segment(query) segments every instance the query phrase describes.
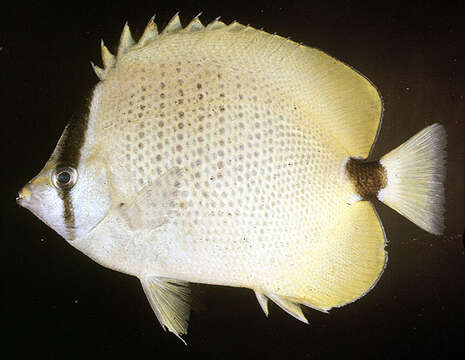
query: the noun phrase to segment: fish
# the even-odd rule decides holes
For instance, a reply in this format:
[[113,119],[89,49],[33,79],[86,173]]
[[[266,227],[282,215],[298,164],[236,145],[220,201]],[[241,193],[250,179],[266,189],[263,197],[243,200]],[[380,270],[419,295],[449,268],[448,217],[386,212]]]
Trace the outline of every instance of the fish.
[[292,316],[307,323],[302,306],[325,312],[353,302],[367,294],[378,282],[387,264],[386,235],[373,203],[376,198],[427,232],[439,235],[444,231],[444,188],[446,153],[446,131],[439,123],[431,124],[378,160],[368,159],[381,127],[384,105],[379,90],[362,74],[324,52],[237,22],[227,25],[218,19],[204,26],[197,16],[184,27],[176,14],[160,33],[152,17],[137,43],[133,38],[128,23],[124,26],[115,56],[101,43],[102,67],[91,64],[99,79],[79,114],[69,121],[45,167],[19,191],[17,202],[30,211],[78,250],[105,267],[137,277],[157,318],[163,327],[185,342],[192,302],[190,283],[211,284],[252,289],[266,317],[270,300]]

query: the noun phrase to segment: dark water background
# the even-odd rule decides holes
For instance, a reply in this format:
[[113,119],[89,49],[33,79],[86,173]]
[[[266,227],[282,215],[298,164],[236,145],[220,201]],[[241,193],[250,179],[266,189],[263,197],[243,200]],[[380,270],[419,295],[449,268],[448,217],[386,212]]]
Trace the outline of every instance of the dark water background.
[[[4,358],[131,358],[150,359],[190,357],[228,359],[254,358],[305,359],[336,358],[463,358],[465,325],[465,252],[463,238],[465,211],[464,179],[465,167],[465,7],[458,2],[438,3],[415,1],[395,3],[335,2],[269,1],[261,3],[253,1],[198,1],[92,2],[74,1],[52,6],[42,2],[18,3],[2,8],[0,26],[0,72],[2,139],[1,253],[2,257],[1,298],[2,354],[11,354]],[[187,348],[173,336],[165,334],[157,322],[136,278],[105,269],[74,249],[32,215],[15,204],[16,191],[42,168],[75,107],[97,80],[89,65],[90,59],[99,63],[99,41],[103,37],[111,49],[115,49],[123,23],[128,19],[138,37],[151,16],[156,12],[159,25],[165,25],[173,14],[180,10],[184,23],[203,10],[202,21],[208,22],[221,15],[225,22],[237,20],[321,49],[356,68],[374,82],[384,96],[385,112],[381,133],[373,154],[376,159],[433,121],[443,123],[448,133],[448,173],[445,235],[437,237],[427,234],[384,205],[376,204],[390,243],[388,268],[374,290],[356,303],[332,311],[329,315],[310,310],[306,311],[311,325],[302,324],[272,305],[270,319],[265,318],[250,290],[210,286],[195,286],[194,292],[202,297],[206,310],[192,314]]]

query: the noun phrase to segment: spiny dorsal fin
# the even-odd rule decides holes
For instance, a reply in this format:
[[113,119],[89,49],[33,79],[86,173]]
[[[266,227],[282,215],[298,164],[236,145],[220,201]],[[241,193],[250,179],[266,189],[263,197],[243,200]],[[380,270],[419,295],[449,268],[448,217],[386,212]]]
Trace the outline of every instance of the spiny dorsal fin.
[[116,56],[113,55],[104,44],[102,40],[101,47],[103,69],[93,64],[92,66],[99,79],[103,81],[106,77],[109,69],[115,66],[121,57],[133,49],[138,49],[148,45],[153,42],[161,35],[169,35],[177,33],[181,31],[184,33],[196,32],[204,30],[214,31],[222,29],[233,32],[237,32],[253,28],[241,24],[235,21],[228,25],[219,20],[219,16],[205,27],[199,19],[201,13],[196,16],[184,29],[180,20],[179,13],[176,13],[171,19],[161,33],[158,32],[158,28],[154,20],[154,15],[149,21],[142,35],[136,44],[133,38],[127,21],[123,28],[120,39]]
[[219,20],[221,18],[219,17],[217,18],[206,26],[206,29],[209,30],[213,30],[220,29],[226,27],[226,24]]
[[91,61],[91,65],[94,71],[100,80],[104,80],[105,76],[105,70],[96,65],[92,62]]
[[267,317],[268,317],[269,313],[268,308],[268,298],[262,293],[256,290],[255,289],[255,294],[261,308]]
[[289,314],[301,321],[308,324],[308,320],[307,320],[302,312],[300,305],[292,301],[280,296],[273,294],[267,294],[269,298]]
[[139,40],[137,45],[141,47],[145,45],[154,39],[158,36],[158,29],[156,24],[154,21],[155,16],[153,16],[149,21],[143,33],[143,34]]
[[108,68],[109,68],[115,65],[116,59],[114,55],[112,54],[111,53],[105,45],[103,41],[102,39],[101,44],[101,52],[102,60],[105,72]]
[[[120,39],[116,57],[111,53],[105,45],[103,41],[101,41],[101,49],[103,68],[99,67],[92,63],[92,66],[99,79],[103,81],[106,77],[109,69],[115,66],[115,65],[122,56],[134,48],[141,48],[153,42],[160,34],[157,25],[154,20],[155,16],[153,16],[149,21],[142,35],[136,44],[133,38],[128,23],[126,22],[123,28]],[[194,17],[192,21],[183,29],[178,13],[172,17],[172,18],[161,33],[163,35],[176,33],[182,30],[185,33],[201,31],[205,29],[210,30],[215,30],[228,27],[217,18],[205,27],[199,19],[201,13]],[[245,27],[237,23],[233,23],[228,28],[232,27],[233,30],[237,30],[245,28]]]
[[134,42],[128,23],[126,22],[123,28],[122,34],[121,35],[117,53],[117,59],[121,58],[122,55],[129,51],[129,50],[134,44]]
[[243,25],[237,22],[238,21],[234,21],[229,25],[226,27],[229,29],[227,30],[232,32],[241,31],[248,28],[248,26]]
[[187,32],[191,32],[203,30],[205,28],[201,21],[199,20],[199,16],[202,14],[200,13],[185,27],[184,31]]
[[180,21],[179,14],[178,12],[176,15],[172,17],[172,18],[162,32],[162,34],[165,34],[174,33],[180,30],[182,30],[182,25]]

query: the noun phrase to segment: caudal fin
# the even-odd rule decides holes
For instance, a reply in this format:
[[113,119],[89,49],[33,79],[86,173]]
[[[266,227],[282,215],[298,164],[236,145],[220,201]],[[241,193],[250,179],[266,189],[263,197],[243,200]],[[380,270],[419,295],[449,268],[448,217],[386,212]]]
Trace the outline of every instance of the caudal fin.
[[439,235],[444,231],[444,181],[446,172],[445,167],[445,160],[446,132],[441,124],[432,124],[421,131],[404,143],[381,158],[380,162],[386,170],[387,176],[387,183],[384,189],[380,190],[377,198],[428,232]]

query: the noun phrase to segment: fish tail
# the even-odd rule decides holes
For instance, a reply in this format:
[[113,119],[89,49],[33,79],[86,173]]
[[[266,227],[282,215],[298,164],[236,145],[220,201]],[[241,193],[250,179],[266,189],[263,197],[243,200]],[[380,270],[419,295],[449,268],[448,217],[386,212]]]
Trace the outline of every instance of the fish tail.
[[386,184],[377,194],[378,199],[395,210],[426,231],[437,235],[442,234],[444,227],[444,182],[446,174],[445,164],[446,160],[446,132],[442,125],[435,123],[422,130],[407,141],[381,158],[379,162],[384,168],[386,172]]

